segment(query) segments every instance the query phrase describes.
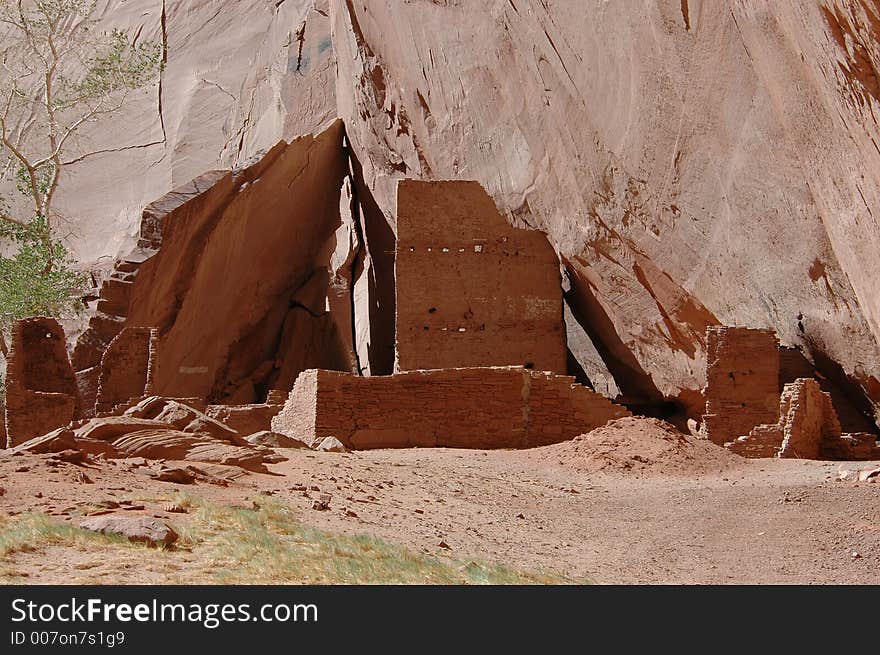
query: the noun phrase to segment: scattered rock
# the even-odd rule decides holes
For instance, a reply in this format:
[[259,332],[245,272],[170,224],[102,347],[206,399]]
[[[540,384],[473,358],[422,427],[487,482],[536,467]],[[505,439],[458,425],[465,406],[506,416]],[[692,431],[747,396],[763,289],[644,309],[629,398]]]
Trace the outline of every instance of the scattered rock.
[[332,496],[328,493],[321,493],[318,498],[313,501],[312,508],[314,510],[323,511],[329,509]]
[[176,503],[169,503],[164,506],[164,511],[170,513],[187,513],[187,509],[180,505]]
[[154,473],[150,477],[156,480],[181,484],[193,484],[196,478],[187,470],[180,468],[164,468]]
[[148,544],[154,546],[162,545],[170,547],[178,538],[177,533],[168,525],[155,519],[143,517],[139,518],[111,515],[88,519],[80,523],[80,527],[91,531],[106,534],[116,534],[126,537],[129,541]]
[[880,475],[880,466],[875,468],[862,470],[858,472],[858,482],[864,482],[873,479]]
[[316,450],[325,452],[344,453],[349,452],[348,448],[334,436],[322,438],[314,448]]
[[438,547],[447,550],[451,550],[451,548],[445,541],[441,540],[438,545]]
[[79,450],[65,450],[53,455],[53,458],[63,462],[75,464],[81,464],[87,460],[87,454]]
[[249,435],[245,439],[249,444],[263,446],[271,448],[284,448],[307,449],[308,445],[302,441],[282,434],[269,431],[262,431]]

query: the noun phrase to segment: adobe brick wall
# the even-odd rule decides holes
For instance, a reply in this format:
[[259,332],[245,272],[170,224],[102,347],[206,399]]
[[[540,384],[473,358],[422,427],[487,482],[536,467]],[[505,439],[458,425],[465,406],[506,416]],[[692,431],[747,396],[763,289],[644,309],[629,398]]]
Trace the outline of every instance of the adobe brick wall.
[[155,360],[157,336],[157,331],[149,328],[135,327],[126,327],[111,341],[102,357],[95,404],[95,413],[105,412],[120,404],[149,395],[151,386],[151,363]]
[[334,371],[309,370],[299,376],[283,410],[272,421],[272,430],[310,443],[327,436],[335,436],[348,447],[359,449],[405,447],[522,448],[559,442],[589,431],[619,417],[630,415],[628,411],[575,382],[573,378],[516,367],[486,367],[411,371],[388,376],[358,377]]
[[773,330],[723,326],[714,326],[707,329],[707,384],[704,390],[706,401],[704,424],[707,437],[716,444],[723,445],[749,433],[756,425],[776,423],[779,409],[779,377],[780,363],[778,338]]
[[746,457],[767,457],[821,459],[871,459],[876,450],[875,435],[867,433],[842,434],[840,424],[829,393],[823,391],[818,381],[811,378],[800,378],[791,383],[786,384],[780,397],[779,418],[777,423],[758,425],[747,434],[726,445],[730,450]]
[[402,179],[398,184],[396,274],[396,371],[510,365],[566,373],[566,339],[563,317],[561,284],[558,258],[543,232],[513,228],[498,211],[491,198],[477,182],[459,181],[428,182]]
[[796,458],[819,459],[825,443],[833,443],[841,437],[841,428],[829,394],[822,391],[818,382],[809,378],[802,378],[786,386],[780,400],[780,415],[784,417],[784,434],[778,457],[783,458]]
[[9,356],[7,360],[6,395],[6,415],[7,447],[14,446],[68,424],[75,416],[78,406],[78,389],[66,350],[65,332],[54,318],[38,317],[18,321],[13,324]]

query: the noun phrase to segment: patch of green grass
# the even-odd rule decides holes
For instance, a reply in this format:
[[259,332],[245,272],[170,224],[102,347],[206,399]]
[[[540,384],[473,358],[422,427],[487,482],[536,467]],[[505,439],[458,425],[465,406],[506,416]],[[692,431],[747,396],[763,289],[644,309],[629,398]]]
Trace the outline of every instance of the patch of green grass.
[[33,552],[47,545],[57,545],[110,544],[129,543],[124,537],[97,533],[63,522],[41,513],[32,512],[12,517],[0,517],[0,558],[6,558],[17,552]]
[[210,564],[213,581],[222,584],[250,583],[265,584],[303,583],[320,584],[537,584],[566,582],[560,576],[523,573],[503,566],[474,562],[444,561],[414,553],[407,549],[367,535],[346,536],[332,534],[303,525],[288,507],[276,501],[261,499],[250,509],[213,505],[194,499],[183,499],[194,509],[191,523],[181,530],[180,546],[191,548],[198,560]]
[[[125,563],[143,562],[143,545],[130,543],[122,537],[94,533],[45,515],[34,513],[0,519],[0,561],[13,562],[15,553],[36,552],[47,546],[69,547],[88,554],[96,562],[104,562],[110,550],[116,564],[114,582],[122,584],[143,582],[138,577],[146,567],[155,575],[149,581],[173,584],[555,584],[570,582],[558,575],[525,573],[502,566],[472,561],[466,562],[428,557],[368,535],[347,536],[329,533],[303,525],[287,505],[262,497],[254,501],[252,508],[219,505],[197,498],[181,494],[168,499],[190,511],[172,524],[179,536],[176,548],[168,550],[151,549],[147,565],[127,567]],[[91,579],[78,580],[76,572],[63,571],[66,583],[87,582]],[[88,569],[91,565],[85,562],[79,568]]]

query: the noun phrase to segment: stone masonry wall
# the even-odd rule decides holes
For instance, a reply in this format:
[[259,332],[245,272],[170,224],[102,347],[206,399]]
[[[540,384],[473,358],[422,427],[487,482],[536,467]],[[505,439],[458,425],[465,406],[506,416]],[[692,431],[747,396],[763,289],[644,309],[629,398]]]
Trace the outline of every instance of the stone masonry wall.
[[478,182],[454,181],[426,182],[404,179],[398,183],[396,278],[396,371],[510,365],[566,373],[566,346],[559,261],[543,232],[513,228],[498,211],[492,200]]
[[311,370],[300,375],[283,409],[272,421],[272,430],[309,442],[333,435],[348,446],[357,449],[403,447],[522,448],[548,444],[572,438],[630,413],[576,382],[573,378],[516,367],[489,367],[411,371],[390,376],[358,377],[333,371]]
[[786,384],[780,397],[778,421],[772,424],[763,424],[755,427],[747,434],[726,445],[730,450],[741,455],[754,458],[765,457],[820,459],[871,459],[876,448],[874,435],[869,433],[843,434],[830,394],[821,390],[820,384],[813,378],[801,378]]
[[148,328],[126,327],[111,341],[102,357],[95,406],[96,413],[107,412],[117,405],[149,395],[151,386],[151,363],[154,359],[158,331]]
[[710,440],[717,444],[722,445],[750,432],[755,425],[776,423],[778,417],[779,397],[779,345],[777,335],[771,330],[721,326],[715,326],[707,328],[707,384],[705,388],[706,408],[704,419],[706,434]]
[[64,331],[54,318],[36,317],[15,322],[13,326],[7,367],[6,390],[6,415],[7,446],[11,447],[65,425],[74,418],[78,405],[78,391],[75,377],[68,358]]

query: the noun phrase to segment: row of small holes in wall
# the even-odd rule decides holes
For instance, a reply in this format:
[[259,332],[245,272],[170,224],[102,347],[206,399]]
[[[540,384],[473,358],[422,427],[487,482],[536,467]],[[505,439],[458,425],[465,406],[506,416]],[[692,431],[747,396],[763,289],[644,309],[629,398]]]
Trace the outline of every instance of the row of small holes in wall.
[[[441,326],[440,331],[452,331],[461,333],[467,331],[467,328],[463,327],[454,328],[442,327]],[[485,325],[481,325],[477,331],[485,331]],[[424,326],[424,330],[426,331],[431,329],[430,326]]]
[[[475,253],[483,253],[483,244],[477,244],[473,246]],[[440,252],[446,253],[450,252],[450,248],[446,247],[442,247]],[[466,248],[461,247],[457,249],[459,253],[464,253],[466,250]],[[411,246],[409,248],[409,252],[415,252],[415,247]],[[427,252],[433,252],[433,247],[427,247]]]

